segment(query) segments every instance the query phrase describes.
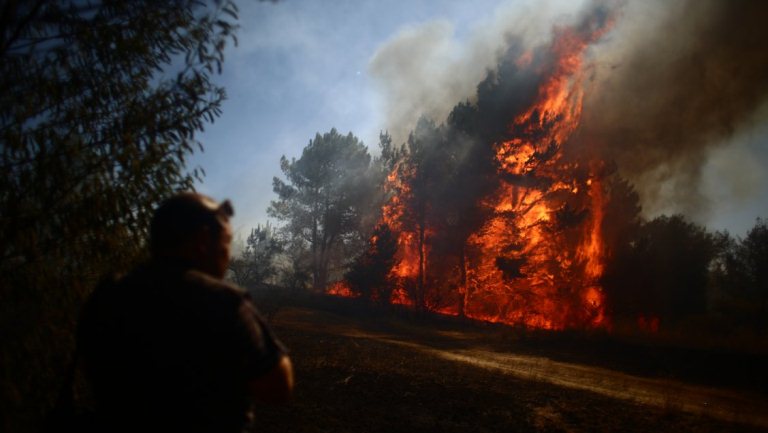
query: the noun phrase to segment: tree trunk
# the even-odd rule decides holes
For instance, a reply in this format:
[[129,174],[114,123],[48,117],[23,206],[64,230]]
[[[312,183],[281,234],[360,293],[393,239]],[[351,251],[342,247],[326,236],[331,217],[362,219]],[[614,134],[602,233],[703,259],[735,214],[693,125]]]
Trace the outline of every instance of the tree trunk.
[[462,243],[459,254],[460,264],[459,262],[460,270],[460,291],[459,295],[458,316],[461,317],[465,317],[466,313],[466,304],[468,296],[467,275],[466,264],[465,245],[466,244]]
[[426,272],[425,253],[425,225],[423,220],[419,222],[418,232],[419,262],[416,306],[419,311],[426,311],[425,298],[425,276]]
[[317,220],[313,218],[312,237],[312,260],[313,290],[317,291],[321,291],[325,288],[321,285],[320,266],[319,248],[318,229],[318,225]]

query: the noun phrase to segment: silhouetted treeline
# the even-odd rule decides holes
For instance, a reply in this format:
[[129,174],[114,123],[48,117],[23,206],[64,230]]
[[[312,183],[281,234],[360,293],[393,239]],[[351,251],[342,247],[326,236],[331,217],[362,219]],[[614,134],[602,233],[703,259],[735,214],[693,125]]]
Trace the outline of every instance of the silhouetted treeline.
[[687,332],[725,334],[745,331],[764,335],[768,329],[768,318],[765,299],[768,294],[768,226],[766,220],[759,219],[742,240],[723,232],[711,232],[679,215],[659,217],[641,224],[616,245],[605,272],[603,282],[614,321],[621,325],[634,324],[650,331],[658,328],[681,329]]

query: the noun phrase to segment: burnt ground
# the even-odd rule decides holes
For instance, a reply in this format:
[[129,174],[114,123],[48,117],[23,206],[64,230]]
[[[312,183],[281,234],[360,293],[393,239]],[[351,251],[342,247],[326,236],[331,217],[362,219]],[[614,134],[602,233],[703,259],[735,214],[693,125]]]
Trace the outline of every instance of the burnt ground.
[[761,354],[661,346],[586,335],[532,333],[496,325],[471,323],[448,318],[429,318],[367,308],[344,300],[326,299],[275,306],[262,302],[279,337],[290,347],[297,380],[294,402],[286,407],[258,407],[256,432],[562,432],[739,432],[768,431],[768,394],[764,389],[768,357]]

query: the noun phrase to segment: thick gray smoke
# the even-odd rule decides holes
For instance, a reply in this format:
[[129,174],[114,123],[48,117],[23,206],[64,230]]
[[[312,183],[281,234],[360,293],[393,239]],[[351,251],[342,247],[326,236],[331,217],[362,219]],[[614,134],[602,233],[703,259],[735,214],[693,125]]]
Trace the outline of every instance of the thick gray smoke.
[[[646,216],[662,212],[681,212],[705,222],[711,195],[703,174],[713,154],[721,153],[731,138],[750,127],[749,122],[763,123],[768,83],[768,2],[756,0],[633,0],[622,2],[599,2],[600,6],[611,5],[616,11],[615,27],[587,52],[586,95],[581,129],[572,144],[616,162],[620,172],[638,188]],[[513,2],[497,11],[494,22],[485,25],[466,41],[456,40],[450,23],[436,22],[406,29],[378,51],[371,63],[371,73],[380,86],[387,116],[387,125],[396,142],[402,142],[421,114],[442,122],[457,102],[475,99],[477,85],[499,62],[512,41],[534,48],[548,42],[554,25],[565,25],[596,6],[596,2],[579,5],[575,2]],[[714,165],[716,173],[725,175],[723,181],[745,197],[760,186],[761,174],[740,175],[737,157]]]
[[[511,43],[518,44],[522,41],[529,46],[538,45],[548,40],[552,23],[577,11],[579,3],[571,0],[561,0],[545,2],[538,0],[519,0],[504,4],[495,11],[491,22],[477,24],[469,37],[462,39],[457,36],[457,30],[452,23],[445,21],[433,21],[417,26],[411,26],[403,29],[375,53],[369,67],[369,72],[376,82],[384,99],[385,125],[396,143],[403,143],[421,115],[438,122],[443,121],[457,103],[476,99],[477,86],[486,76],[489,70],[495,69],[502,55],[506,54]],[[471,2],[467,2],[468,7],[473,7]]]
[[[707,192],[702,189],[702,172],[712,152],[749,123],[768,95],[768,1],[687,0],[683,1],[637,1],[624,4],[615,30],[601,46],[595,47],[594,85],[589,89],[582,121],[585,143],[594,142],[607,156],[617,162],[623,175],[629,178],[640,191],[645,211],[651,214],[662,211],[681,211],[694,217],[705,217],[710,205]],[[751,186],[743,181],[736,166],[723,182],[732,178],[735,189],[743,194]],[[720,173],[727,174],[729,170],[720,163]]]

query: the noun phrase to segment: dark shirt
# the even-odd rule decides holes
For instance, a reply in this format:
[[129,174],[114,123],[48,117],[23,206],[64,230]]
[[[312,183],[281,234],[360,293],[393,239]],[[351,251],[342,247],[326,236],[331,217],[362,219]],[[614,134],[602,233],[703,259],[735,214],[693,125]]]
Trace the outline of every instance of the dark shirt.
[[78,335],[80,352],[97,402],[97,413],[110,431],[233,432],[243,429],[250,406],[247,383],[275,368],[286,349],[273,335],[243,290],[179,263],[151,263],[141,267],[120,280],[100,285],[88,301],[82,315]]

